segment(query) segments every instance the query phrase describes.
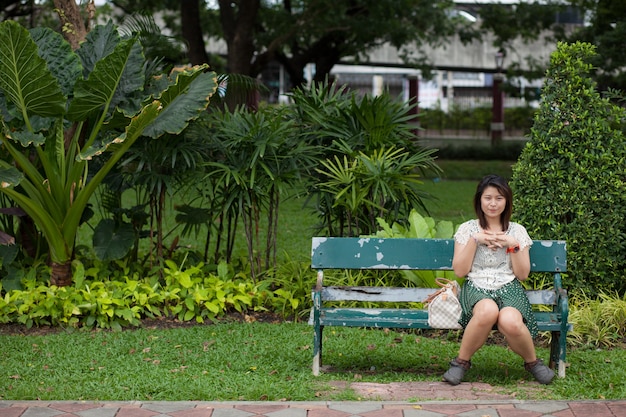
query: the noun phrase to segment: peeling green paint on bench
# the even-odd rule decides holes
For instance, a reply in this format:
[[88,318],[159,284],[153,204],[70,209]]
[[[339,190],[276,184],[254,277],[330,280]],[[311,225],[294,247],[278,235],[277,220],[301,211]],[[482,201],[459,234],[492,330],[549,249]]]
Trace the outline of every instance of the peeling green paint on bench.
[[[317,283],[312,295],[313,307],[309,323],[315,327],[313,373],[318,376],[321,367],[322,345],[322,334],[324,326],[384,328],[429,329],[427,310],[404,308],[341,308],[325,307],[324,302],[341,301],[385,302],[422,302],[437,289],[429,288],[358,287],[336,287],[323,285],[324,269],[374,269],[451,270],[454,245],[453,239],[393,239],[371,238],[336,238],[314,237],[312,241],[311,265],[317,272]],[[534,312],[540,330],[551,332],[550,366],[557,368],[559,377],[565,377],[566,357],[566,336],[571,327],[568,321],[568,303],[567,292],[562,288],[561,273],[566,271],[566,245],[564,241],[552,240],[536,240],[530,249],[531,272],[549,272],[553,274],[553,290],[526,291],[531,304],[549,306],[550,311],[538,311]]]

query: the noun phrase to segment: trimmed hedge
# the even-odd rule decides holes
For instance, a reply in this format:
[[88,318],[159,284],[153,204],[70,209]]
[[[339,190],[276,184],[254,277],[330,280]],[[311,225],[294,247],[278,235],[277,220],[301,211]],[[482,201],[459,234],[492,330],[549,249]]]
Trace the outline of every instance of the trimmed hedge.
[[[454,130],[483,131],[487,134],[489,134],[492,117],[492,107],[479,107],[463,109],[455,105],[448,113],[440,109],[421,109],[419,115],[420,126],[425,129],[438,130]],[[525,107],[504,108],[505,115],[504,117],[506,129],[529,132],[533,124],[533,119],[537,109],[532,107]]]
[[451,160],[491,160],[516,161],[519,157],[527,141],[507,141],[497,146],[491,146],[490,143],[485,145],[447,145],[441,146],[435,154],[438,159]]
[[588,295],[595,295],[602,291],[624,293],[626,286],[624,278],[626,239],[626,142],[622,124],[626,117],[625,109],[602,97],[590,75],[592,68],[590,61],[595,54],[595,46],[578,42],[574,44],[559,43],[547,71],[542,103],[531,132],[531,139],[514,168],[511,185],[515,191],[517,220],[526,226],[531,236],[537,239],[566,239],[568,246],[568,272],[564,284],[573,289],[582,290]]

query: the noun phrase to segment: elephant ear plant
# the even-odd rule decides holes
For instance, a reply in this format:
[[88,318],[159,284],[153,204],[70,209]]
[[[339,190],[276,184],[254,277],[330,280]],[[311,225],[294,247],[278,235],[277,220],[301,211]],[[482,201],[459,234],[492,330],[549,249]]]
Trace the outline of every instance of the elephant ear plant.
[[[2,135],[0,139],[8,157],[0,161],[0,189],[32,218],[47,243],[52,285],[64,286],[72,283],[71,267],[77,231],[90,198],[110,170],[136,140],[142,135],[155,139],[166,133],[178,134],[206,108],[217,87],[217,77],[204,66],[186,68],[167,74],[147,78],[145,68],[149,68],[138,40],[132,37],[122,39],[113,24],[95,27],[76,51],[55,31],[39,28],[29,31],[13,21],[0,22],[0,108]],[[96,170],[89,171],[88,162],[96,157],[104,159]]]

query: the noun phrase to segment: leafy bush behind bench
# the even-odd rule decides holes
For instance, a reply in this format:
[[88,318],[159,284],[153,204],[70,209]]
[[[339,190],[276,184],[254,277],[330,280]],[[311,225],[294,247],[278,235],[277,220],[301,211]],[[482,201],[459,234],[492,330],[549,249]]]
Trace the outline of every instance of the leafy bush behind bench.
[[542,105],[535,119],[530,142],[524,149],[518,163],[514,165],[511,185],[516,196],[515,211],[518,221],[526,226],[535,239],[565,239],[568,246],[568,272],[564,283],[571,290],[582,291],[589,295],[596,295],[603,290],[623,294],[626,290],[626,283],[624,279],[626,239],[626,179],[624,172],[626,157],[626,139],[623,132],[626,115],[625,109],[602,97],[590,75],[593,68],[590,61],[595,54],[595,47],[585,43],[568,44],[560,43],[552,55],[542,96]]

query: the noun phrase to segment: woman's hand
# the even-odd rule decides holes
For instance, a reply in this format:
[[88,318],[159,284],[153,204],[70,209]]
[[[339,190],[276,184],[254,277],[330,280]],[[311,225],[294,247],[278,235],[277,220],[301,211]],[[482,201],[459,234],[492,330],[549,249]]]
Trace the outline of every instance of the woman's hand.
[[482,232],[473,236],[477,239],[477,243],[481,243],[486,245],[489,249],[496,250],[501,248],[505,248],[512,247],[518,245],[517,241],[514,237],[503,232],[493,232],[488,231]]

